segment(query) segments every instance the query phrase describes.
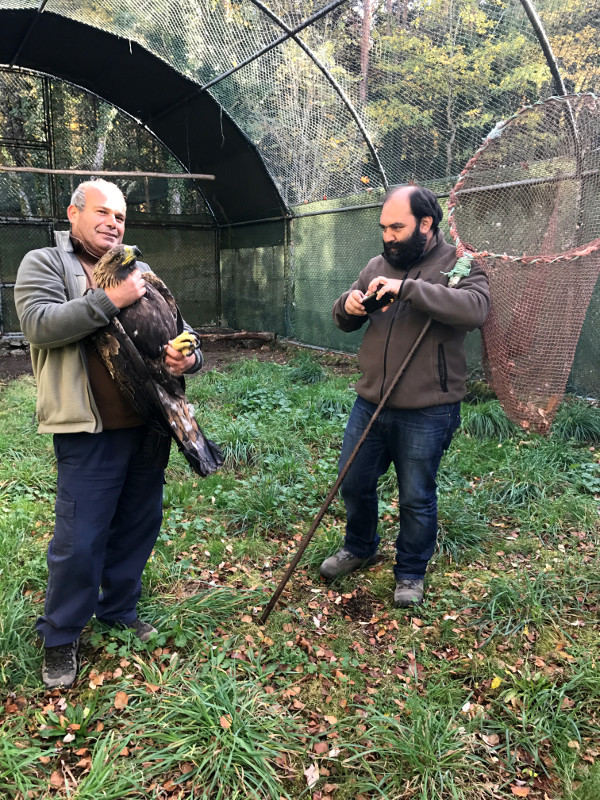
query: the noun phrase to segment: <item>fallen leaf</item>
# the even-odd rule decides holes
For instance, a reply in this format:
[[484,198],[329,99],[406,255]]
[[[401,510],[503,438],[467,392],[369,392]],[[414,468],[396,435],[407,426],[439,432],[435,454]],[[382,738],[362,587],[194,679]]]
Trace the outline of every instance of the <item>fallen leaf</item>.
[[103,684],[104,680],[104,674],[102,673],[99,674],[93,671],[90,673],[90,677],[89,684],[90,688],[94,689]]
[[313,763],[305,770],[304,769],[304,774],[307,780],[308,787],[311,788],[318,782],[320,776],[319,771],[317,765]]
[[530,793],[530,788],[526,787],[522,787],[511,785],[511,790],[513,794],[519,797],[527,797]]
[[127,707],[129,698],[125,692],[120,691],[116,693],[115,698],[114,707],[117,709],[122,709]]
[[58,789],[64,787],[64,778],[61,772],[55,771],[51,774],[50,781],[50,785],[53,787]]
[[495,746],[500,743],[499,742],[499,736],[496,734],[492,734],[488,736],[482,734],[482,740],[487,744],[490,746]]
[[231,728],[232,722],[232,717],[229,715],[224,715],[220,717],[220,724],[223,729],[227,730]]

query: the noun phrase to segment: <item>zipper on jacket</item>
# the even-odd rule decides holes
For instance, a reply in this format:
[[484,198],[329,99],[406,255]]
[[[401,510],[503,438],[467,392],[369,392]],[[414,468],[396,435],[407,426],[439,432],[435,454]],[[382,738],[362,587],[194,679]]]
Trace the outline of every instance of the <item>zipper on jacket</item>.
[[445,352],[443,343],[438,344],[438,369],[441,392],[448,392],[447,380],[448,376],[447,365],[445,357]]
[[380,400],[383,398],[386,379],[386,374],[387,356],[391,334],[392,329],[397,313],[397,306],[394,310],[392,317],[389,324],[384,348],[383,361],[383,371],[382,380],[380,388]]
[[[387,357],[391,335],[393,325],[398,314],[402,312],[406,307],[408,301],[403,301],[399,312],[400,303],[397,303],[395,308],[389,325],[384,349],[383,364],[383,371],[382,380],[380,388],[380,400],[383,398],[387,371]],[[409,265],[405,270],[404,281],[408,276],[408,274],[412,265]],[[422,271],[421,269],[414,278],[418,279]],[[401,286],[400,293],[401,294],[402,287]]]

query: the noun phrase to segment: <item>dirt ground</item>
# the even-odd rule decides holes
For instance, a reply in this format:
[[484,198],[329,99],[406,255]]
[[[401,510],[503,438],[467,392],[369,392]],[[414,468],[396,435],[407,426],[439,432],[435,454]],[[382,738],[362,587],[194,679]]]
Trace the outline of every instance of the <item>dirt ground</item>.
[[[273,342],[266,342],[252,339],[230,340],[223,339],[218,341],[203,340],[202,349],[204,356],[204,370],[219,368],[223,367],[234,361],[244,358],[252,358],[284,364],[288,362],[301,348],[295,345],[277,340]],[[13,355],[0,358],[0,386],[22,375],[32,375],[32,370],[29,355]],[[314,349],[315,356],[322,356],[325,363],[336,371],[350,372],[356,369],[356,361],[353,357],[340,354],[326,353]]]

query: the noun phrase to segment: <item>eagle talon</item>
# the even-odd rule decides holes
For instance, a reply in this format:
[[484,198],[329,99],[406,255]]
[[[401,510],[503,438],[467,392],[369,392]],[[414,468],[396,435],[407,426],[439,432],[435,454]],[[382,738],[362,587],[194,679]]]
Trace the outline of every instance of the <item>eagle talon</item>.
[[181,352],[186,357],[191,355],[199,348],[199,342],[197,337],[195,334],[185,330],[169,343],[173,348]]

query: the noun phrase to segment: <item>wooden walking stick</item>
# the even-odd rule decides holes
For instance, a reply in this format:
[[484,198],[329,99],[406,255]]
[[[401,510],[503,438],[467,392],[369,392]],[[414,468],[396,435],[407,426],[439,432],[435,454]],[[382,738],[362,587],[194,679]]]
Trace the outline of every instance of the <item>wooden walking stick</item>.
[[305,551],[325,513],[333,500],[357,453],[367,437],[373,425],[423,339],[430,327],[432,321],[430,317],[425,323],[421,331],[397,372],[351,454],[339,474],[327,497],[316,516],[309,530],[302,540],[297,551],[286,572],[262,614],[259,621],[264,625],[283,590]]

